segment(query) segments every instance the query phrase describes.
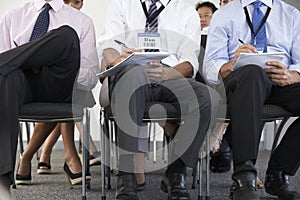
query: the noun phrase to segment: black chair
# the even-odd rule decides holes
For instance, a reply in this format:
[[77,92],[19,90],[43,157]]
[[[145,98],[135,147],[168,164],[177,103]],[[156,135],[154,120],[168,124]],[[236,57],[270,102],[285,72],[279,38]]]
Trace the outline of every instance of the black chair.
[[[36,102],[32,103],[28,103],[24,105],[19,113],[18,118],[20,122],[54,122],[58,123],[63,122],[76,122],[83,121],[83,149],[84,147],[83,156],[82,173],[83,177],[82,188],[82,200],[86,199],[86,188],[90,187],[86,180],[86,175],[89,171],[89,120],[90,122],[89,110],[79,105],[68,103],[45,103]],[[22,139],[22,131],[21,128],[19,134],[20,149],[21,155],[24,150]],[[27,138],[30,139],[29,133],[29,129],[27,129]]]
[[[110,161],[110,144],[104,141],[110,140],[113,136],[113,129],[115,125],[114,121],[115,119],[111,111],[110,106],[105,103],[106,105],[101,104],[101,99],[99,103],[103,106],[100,112],[100,123],[101,127],[100,131],[101,139],[101,147],[102,157],[102,164],[101,168],[102,180],[101,179],[102,186],[101,191],[102,189],[102,200],[106,199],[105,185],[107,185],[107,189],[111,189],[111,184],[110,177],[111,169],[109,165]],[[144,114],[143,122],[148,123],[156,123],[168,121],[171,122],[175,122],[179,125],[185,122],[182,118],[182,113],[173,105],[169,103],[157,102],[147,102]],[[202,180],[202,173],[199,173],[199,179]],[[197,195],[202,196],[201,190]],[[106,184],[105,177],[107,177],[107,184]],[[151,117],[149,111],[151,107]],[[118,142],[116,139],[116,145]],[[208,153],[209,151],[205,152]],[[101,97],[101,92],[100,95]],[[108,94],[103,94],[106,95]],[[167,113],[167,118],[166,116]],[[209,145],[209,140],[208,143]],[[208,176],[207,179],[208,180]]]

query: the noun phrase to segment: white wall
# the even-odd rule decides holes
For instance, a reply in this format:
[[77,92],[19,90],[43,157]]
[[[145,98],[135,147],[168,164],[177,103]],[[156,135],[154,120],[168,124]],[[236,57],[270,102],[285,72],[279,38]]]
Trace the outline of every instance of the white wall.
[[[104,27],[104,19],[108,5],[109,5],[110,0],[84,0],[84,5],[82,11],[89,15],[94,21],[95,27],[96,27],[96,31],[97,37],[103,31]],[[8,10],[17,6],[20,5],[25,4],[23,3],[31,0],[3,0],[0,9],[0,19],[2,19],[2,18]],[[196,0],[185,0],[194,6],[198,1]],[[218,6],[218,4],[219,0],[210,0],[216,4],[214,5]]]

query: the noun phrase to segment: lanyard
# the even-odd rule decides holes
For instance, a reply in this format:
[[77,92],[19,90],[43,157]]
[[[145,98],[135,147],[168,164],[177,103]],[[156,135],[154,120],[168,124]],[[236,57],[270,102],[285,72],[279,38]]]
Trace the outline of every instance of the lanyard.
[[248,11],[246,7],[244,7],[244,11],[246,16],[246,18],[248,25],[249,26],[254,37],[254,41],[256,44],[256,39],[255,39],[258,33],[262,27],[265,23],[270,13],[271,9],[272,8],[268,7],[267,11],[259,26],[258,25],[258,30],[257,28],[256,32],[254,32],[254,28],[252,23],[250,19],[250,17]]
[[[160,5],[162,6],[154,13],[150,16],[149,15],[149,14],[146,7],[145,0],[143,3],[142,0],[140,0],[141,4],[142,4],[143,10],[147,19],[148,23],[150,23],[155,19],[158,17],[158,16],[162,11],[165,7],[164,5]],[[166,4],[168,5],[171,0],[168,0],[170,1]]]

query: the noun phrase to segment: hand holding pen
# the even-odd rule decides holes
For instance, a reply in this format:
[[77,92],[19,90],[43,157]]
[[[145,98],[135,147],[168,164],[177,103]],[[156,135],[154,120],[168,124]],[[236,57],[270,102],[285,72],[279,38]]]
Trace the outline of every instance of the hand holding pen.
[[116,40],[113,41],[122,46],[122,50],[121,55],[112,62],[110,67],[111,67],[117,64],[128,57],[129,56],[133,53],[136,52],[140,52],[143,50],[137,50],[133,48],[129,48],[127,45],[120,41]]
[[258,53],[257,50],[253,45],[249,44],[245,44],[243,40],[239,39],[237,40],[243,45],[239,46],[239,47],[243,48],[239,51],[242,51],[239,53]]

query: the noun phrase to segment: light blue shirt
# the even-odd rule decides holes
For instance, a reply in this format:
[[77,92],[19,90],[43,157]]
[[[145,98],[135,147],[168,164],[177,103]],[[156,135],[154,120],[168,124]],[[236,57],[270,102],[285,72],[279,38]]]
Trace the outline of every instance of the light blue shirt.
[[[251,31],[247,23],[243,7],[247,7],[251,20],[253,9],[253,5],[250,4],[256,0],[236,0],[234,1],[215,12],[211,21],[208,35],[203,68],[203,73],[208,82],[214,84],[220,83],[219,71],[222,66],[229,61],[232,60],[239,45],[241,45],[239,39],[249,44],[251,40]],[[266,25],[266,29],[268,52],[285,52],[285,57],[282,61],[283,64],[287,66],[289,70],[297,70],[300,74],[300,12],[295,8],[288,4],[287,4],[280,0],[267,0],[261,0],[264,4],[261,9],[264,14],[267,10],[267,6],[271,7],[271,11],[265,25]]]

